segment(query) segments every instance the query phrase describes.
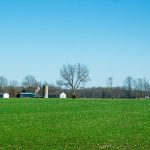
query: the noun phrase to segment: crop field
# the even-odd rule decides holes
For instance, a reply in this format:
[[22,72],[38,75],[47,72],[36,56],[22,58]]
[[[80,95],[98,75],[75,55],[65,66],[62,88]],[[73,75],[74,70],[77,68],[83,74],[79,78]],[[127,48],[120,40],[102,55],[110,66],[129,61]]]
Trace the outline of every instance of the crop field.
[[150,100],[118,100],[78,99],[74,100],[70,99],[0,99],[0,150],[19,150],[23,149],[28,150],[97,150],[101,149],[106,150],[150,150]]

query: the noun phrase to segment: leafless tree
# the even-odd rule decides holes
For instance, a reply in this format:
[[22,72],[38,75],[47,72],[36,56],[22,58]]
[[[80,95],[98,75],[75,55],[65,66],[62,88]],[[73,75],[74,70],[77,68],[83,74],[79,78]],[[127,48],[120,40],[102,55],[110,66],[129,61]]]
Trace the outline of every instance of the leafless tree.
[[111,77],[109,77],[107,81],[108,88],[110,88],[111,94],[111,98],[113,98],[113,78]]
[[34,76],[30,75],[29,75],[25,77],[22,82],[22,86],[27,89],[27,90],[31,92],[32,90],[32,93],[35,89],[35,86],[36,88],[39,84],[37,80],[36,80]]
[[3,76],[0,76],[0,93],[3,92],[4,88],[6,87],[8,83],[7,79]]
[[150,99],[150,82],[148,85],[148,96]]
[[9,82],[9,85],[13,87],[19,87],[19,82],[17,80],[13,80]]
[[133,78],[130,76],[129,76],[125,79],[124,84],[124,86],[127,92],[127,98],[131,98],[132,97],[131,92],[132,94],[133,82]]
[[144,94],[143,92],[144,98],[150,95],[148,93],[149,91],[149,83],[148,78],[147,80],[144,76],[143,81],[143,90]]
[[89,71],[87,67],[88,66],[83,65],[79,63],[74,65],[67,64],[69,65],[64,65],[62,69],[60,71],[60,79],[61,80],[57,81],[57,85],[61,86],[65,86],[66,88],[71,89],[72,97],[72,98],[76,98],[76,94],[77,90],[85,85],[89,80]]
[[138,94],[141,99],[143,96],[143,81],[140,77],[138,80],[137,78],[137,82],[138,86],[137,84],[138,88]]
[[113,78],[111,77],[109,77],[107,81],[107,83],[108,87],[113,88]]
[[13,80],[9,82],[8,90],[10,95],[10,97],[16,97],[20,92],[19,84],[18,81],[14,80]]
[[138,91],[139,93],[138,88],[138,83],[136,79],[134,79],[133,82],[133,89],[135,94],[135,98],[138,98]]

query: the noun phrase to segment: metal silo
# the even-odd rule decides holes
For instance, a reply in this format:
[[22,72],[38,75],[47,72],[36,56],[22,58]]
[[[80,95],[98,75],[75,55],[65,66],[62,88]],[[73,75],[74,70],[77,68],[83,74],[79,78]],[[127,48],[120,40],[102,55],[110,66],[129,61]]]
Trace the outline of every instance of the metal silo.
[[44,98],[48,98],[48,85],[44,85],[43,88],[43,96]]

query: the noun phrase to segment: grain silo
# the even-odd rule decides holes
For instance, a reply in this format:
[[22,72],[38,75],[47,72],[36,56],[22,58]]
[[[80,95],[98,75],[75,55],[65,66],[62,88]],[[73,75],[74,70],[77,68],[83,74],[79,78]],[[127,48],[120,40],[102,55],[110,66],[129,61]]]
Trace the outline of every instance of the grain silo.
[[44,98],[48,98],[48,85],[44,85],[43,88],[43,96]]

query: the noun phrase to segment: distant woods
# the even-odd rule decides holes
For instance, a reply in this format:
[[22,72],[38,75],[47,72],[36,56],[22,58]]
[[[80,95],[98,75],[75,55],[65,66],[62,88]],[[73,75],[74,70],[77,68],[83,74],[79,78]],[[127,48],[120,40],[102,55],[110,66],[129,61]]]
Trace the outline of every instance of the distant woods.
[[113,85],[114,81],[112,77],[109,77],[107,81],[106,87],[93,87],[81,89],[79,90],[78,95],[79,97],[88,98],[122,98],[129,98],[127,99],[134,98],[150,98],[150,83],[148,79],[146,78],[142,78],[134,79],[133,77],[129,76],[123,81],[123,85],[121,86],[114,87]]
[[[60,71],[60,80],[58,80],[56,85],[53,85],[46,82],[42,82],[37,80],[34,76],[30,75],[28,75],[23,78],[21,83],[20,83],[16,80],[8,81],[7,77],[1,76],[0,77],[0,94],[4,93],[6,92],[10,94],[10,97],[17,97],[18,94],[23,91],[26,92],[32,92],[34,93],[38,86],[40,88],[39,92],[39,96],[43,94],[43,90],[42,87],[43,85],[48,84],[49,88],[49,95],[54,95],[52,96],[58,95],[61,91],[66,92],[68,97],[72,97],[72,98],[76,97],[81,98],[129,98],[149,98],[150,96],[150,83],[148,79],[146,78],[140,78],[136,79],[130,76],[126,77],[123,82],[122,86],[117,86],[114,87],[115,80],[111,77],[110,76],[106,82],[106,86],[104,87],[91,87],[87,88],[83,86],[89,81],[89,72],[87,67],[83,65],[80,66],[76,65],[74,66],[63,66],[63,67]],[[64,78],[69,77],[69,79],[64,80],[66,79]]]

